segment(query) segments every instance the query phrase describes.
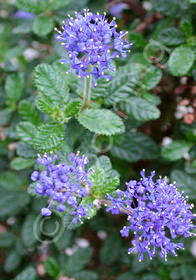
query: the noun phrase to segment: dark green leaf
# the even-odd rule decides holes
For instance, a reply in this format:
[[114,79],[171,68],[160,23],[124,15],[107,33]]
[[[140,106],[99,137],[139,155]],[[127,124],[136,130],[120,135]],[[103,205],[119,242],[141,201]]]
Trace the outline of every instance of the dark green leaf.
[[70,274],[72,275],[74,271],[75,272],[79,271],[87,265],[90,260],[92,256],[92,249],[90,248],[79,248],[74,254],[69,257],[65,267],[65,274],[66,272],[69,276]]
[[124,132],[124,125],[120,117],[108,110],[104,109],[86,109],[80,113],[78,117],[78,120],[84,127],[97,134],[109,135],[113,135],[117,133],[121,133]]
[[120,254],[119,256],[119,252],[121,244],[120,236],[118,234],[114,233],[110,235],[109,235],[105,241],[104,241],[100,251],[100,258],[102,263],[108,265],[110,265],[116,261],[119,260]]
[[3,233],[0,233],[0,247],[3,248],[8,248],[12,246],[13,246],[13,245],[15,241],[15,235],[11,232],[7,231]]
[[179,159],[184,157],[188,152],[191,146],[189,143],[181,141],[174,141],[168,144],[169,145],[162,146],[161,153],[162,157],[167,160],[171,161],[175,161]]
[[180,28],[187,38],[190,38],[188,37],[192,36],[193,31],[193,27],[190,20],[186,19],[182,19],[180,23]]
[[180,76],[186,74],[189,70],[193,64],[195,58],[195,54],[193,50],[187,45],[182,45],[174,50],[171,54],[168,63],[169,71],[175,76]]
[[4,268],[6,272],[10,272],[14,270],[20,265],[21,261],[21,257],[19,253],[15,250],[14,250],[10,252],[6,259],[4,266]]
[[161,33],[160,31],[159,37],[158,37],[161,42],[166,45],[171,46],[176,46],[181,44],[185,42],[185,38],[184,33],[180,30],[174,27],[164,29]]
[[34,237],[33,225],[36,218],[36,215],[33,213],[31,213],[27,215],[24,222],[22,226],[21,237],[23,242],[26,247],[31,247],[35,244],[36,240],[35,235]]
[[139,121],[148,121],[154,119],[156,119],[160,117],[160,112],[158,108],[153,104],[150,103],[144,99],[139,97],[131,97],[126,100],[126,103],[122,103],[120,106],[121,110],[123,110],[127,115],[131,116],[135,119]]
[[34,166],[35,163],[35,159],[27,159],[19,157],[17,157],[13,159],[10,165],[11,169],[16,170],[22,170],[30,168],[30,167]]
[[151,66],[147,68],[141,78],[139,83],[137,84],[143,89],[149,89],[147,90],[154,88],[160,81],[162,77],[162,72],[159,68],[154,66]]
[[123,139],[122,141],[118,143],[113,145],[111,149],[111,154],[116,157],[120,159],[125,160],[129,162],[135,162],[140,159],[147,159],[151,160],[157,158],[159,155],[159,149],[158,147],[152,139],[148,136],[140,132],[130,132],[125,134]]
[[4,188],[6,190],[16,191],[20,191],[23,188],[24,184],[24,180],[17,174],[13,172],[9,171],[5,171],[0,174],[0,186]]
[[58,274],[59,276],[60,270],[57,262],[53,257],[49,257],[48,259],[44,261],[44,267],[46,271],[47,274],[52,277],[52,278],[57,279]]
[[168,16],[173,16],[174,18],[177,17],[177,18],[181,16],[183,14],[189,9],[190,5],[190,3],[186,0],[177,0],[173,1],[167,0],[161,1],[163,0],[150,0],[150,1],[152,4],[154,9],[155,9],[161,13]]
[[16,149],[16,152],[18,156],[26,158],[37,158],[37,154],[36,150],[32,147],[22,142],[19,142]]
[[27,12],[36,13],[38,14],[42,12],[47,9],[48,5],[47,1],[33,0],[34,1],[30,0],[17,0],[16,3],[16,4],[18,8]]
[[129,38],[129,42],[131,42],[132,43],[134,47],[138,47],[143,48],[147,45],[147,42],[142,35],[133,31],[132,31],[128,33]]
[[36,278],[36,272],[34,268],[32,267],[28,267],[26,268],[18,275],[17,276],[17,277],[13,279],[15,280],[28,280],[26,279],[31,280],[35,280]]
[[97,273],[92,271],[85,270],[83,271],[78,272],[73,275],[74,277],[74,279],[79,280],[97,280],[98,278],[98,277]]
[[185,192],[186,195],[190,195],[188,196],[192,199],[196,199],[196,190],[195,183],[196,177],[192,175],[192,176],[185,173],[185,172],[178,170],[173,170],[171,174],[171,179],[172,181],[176,181],[178,189]]

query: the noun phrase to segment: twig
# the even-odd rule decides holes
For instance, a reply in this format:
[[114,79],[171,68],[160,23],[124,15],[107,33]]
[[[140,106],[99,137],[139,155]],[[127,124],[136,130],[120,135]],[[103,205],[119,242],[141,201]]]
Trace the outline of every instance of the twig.
[[154,14],[150,17],[146,19],[145,20],[145,21],[137,26],[134,30],[135,32],[139,33],[145,30],[151,23],[155,21],[163,18],[164,16],[158,12],[154,12],[156,13]]

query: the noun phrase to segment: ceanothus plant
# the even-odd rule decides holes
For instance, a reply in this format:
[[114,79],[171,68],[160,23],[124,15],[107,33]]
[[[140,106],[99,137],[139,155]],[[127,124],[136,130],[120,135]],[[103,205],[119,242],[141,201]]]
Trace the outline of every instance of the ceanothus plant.
[[[191,223],[195,216],[190,212],[193,207],[176,187],[175,183],[169,184],[167,178],[152,181],[156,172],[151,172],[151,176],[146,177],[144,170],[140,173],[142,177],[139,182],[132,180],[128,182],[126,191],[115,190],[119,182],[110,181],[111,185],[104,186],[96,185],[96,181],[102,176],[98,169],[91,166],[87,171],[85,166],[89,164],[87,156],[78,154],[70,153],[70,163],[56,163],[59,156],[46,153],[43,157],[38,157],[37,164],[42,166],[41,171],[35,170],[31,176],[31,180],[35,182],[35,192],[41,196],[46,196],[50,198],[48,206],[41,209],[41,213],[45,216],[51,216],[54,204],[59,212],[64,212],[67,206],[72,208],[73,224],[80,220],[81,224],[86,218],[91,219],[91,211],[95,212],[104,204],[106,211],[115,214],[123,213],[127,215],[128,222],[120,232],[123,238],[129,236],[130,230],[134,230],[134,239],[128,252],[132,253],[136,249],[139,253],[139,261],[143,261],[143,253],[147,252],[151,260],[154,256],[158,247],[160,250],[160,257],[167,259],[168,252],[176,255],[175,249],[183,249],[183,243],[176,243],[174,239],[180,236],[187,238],[195,235],[190,231],[196,227]],[[37,103],[40,109],[46,112],[59,122],[68,122],[71,116],[75,115],[81,124],[93,132],[108,135],[123,132],[123,125],[120,117],[106,109],[91,109],[91,87],[96,93],[97,80],[103,78],[108,82],[113,77],[107,73],[116,69],[111,64],[111,60],[119,57],[120,53],[124,59],[131,45],[125,38],[126,34],[123,30],[119,34],[116,30],[117,26],[114,18],[110,24],[104,15],[94,14],[87,9],[80,13],[75,12],[75,19],[70,16],[64,24],[61,31],[54,29],[60,33],[54,37],[63,45],[68,57],[61,60],[62,65],[69,63],[70,67],[65,74],[69,74],[73,69],[79,78],[86,78],[82,103],[80,99],[70,99],[68,92],[61,98],[54,96],[48,97],[41,84],[40,75],[47,70],[49,75],[54,69],[41,65],[35,70],[34,79],[37,87],[44,95],[38,99]],[[109,122],[114,122],[114,127],[111,131],[103,124]],[[60,73],[56,73],[56,79],[61,79]],[[55,107],[56,112],[47,108]],[[90,115],[94,117],[89,121],[88,119]]]

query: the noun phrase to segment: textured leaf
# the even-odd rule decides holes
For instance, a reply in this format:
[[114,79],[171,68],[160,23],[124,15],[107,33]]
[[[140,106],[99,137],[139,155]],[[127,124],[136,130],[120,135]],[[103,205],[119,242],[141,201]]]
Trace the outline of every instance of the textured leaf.
[[131,116],[135,119],[139,121],[148,121],[154,119],[158,119],[160,116],[160,112],[158,108],[144,99],[139,97],[131,97],[126,100],[126,103],[122,103],[120,106],[121,110],[123,110],[127,115]]
[[37,158],[37,154],[36,150],[32,147],[22,142],[19,142],[17,146],[16,151],[17,155],[24,158]]
[[30,145],[33,145],[33,139],[36,133],[36,129],[34,125],[32,123],[28,122],[21,122],[17,125],[16,130],[16,132],[19,138],[24,142]]
[[48,101],[47,98],[41,95],[37,95],[39,96],[36,99],[36,105],[40,111],[42,111],[50,115],[52,115],[54,111],[53,106],[53,104]]
[[16,4],[18,8],[27,12],[36,13],[38,14],[44,11],[45,10],[46,10],[48,3],[45,1],[35,0],[31,1],[33,0],[17,0],[16,3]]
[[191,199],[196,199],[196,188],[195,184],[196,176],[186,174],[185,172],[178,170],[173,170],[171,174],[171,179],[172,181],[176,181],[176,184],[178,188],[180,191],[184,191],[187,196],[188,194]]
[[107,92],[105,89],[105,93],[106,103],[107,105],[113,104],[122,100],[126,100],[126,98],[130,96],[130,93],[134,93],[135,92],[135,88],[139,81],[141,74],[141,72],[144,67],[143,65],[135,63],[134,63],[121,67],[117,70],[115,75],[109,83],[107,88]]
[[17,277],[13,279],[15,280],[28,280],[26,279],[31,280],[35,280],[36,278],[36,272],[34,268],[32,267],[28,267],[26,268],[18,275],[17,276]]
[[108,110],[104,109],[86,109],[80,113],[78,117],[78,120],[84,127],[97,134],[109,135],[113,135],[117,133],[122,133],[124,130],[124,125],[120,117]]
[[16,170],[22,170],[27,169],[33,166],[34,166],[35,162],[35,159],[26,159],[19,157],[17,157],[13,159],[10,165],[11,169]]
[[190,5],[188,1],[186,0],[177,0],[173,1],[167,0],[161,1],[163,0],[150,0],[154,9],[155,9],[161,13],[168,16],[179,17],[189,9]]
[[93,167],[93,172],[88,174],[88,179],[92,182],[93,182],[91,189],[92,189],[92,192],[94,196],[98,196],[99,198],[100,193],[100,189],[101,189],[104,183],[105,179],[105,174],[104,170],[100,167],[95,167],[94,169]]
[[128,33],[129,38],[129,42],[131,42],[134,46],[135,47],[139,47],[144,48],[147,44],[147,42],[142,35],[133,31],[132,31]]
[[54,279],[56,279],[60,272],[60,270],[57,262],[53,257],[49,257],[48,259],[44,261],[44,267],[46,271],[46,273]]
[[185,37],[182,31],[174,27],[164,29],[161,33],[160,31],[159,37],[158,37],[160,41],[166,45],[171,46],[176,46],[181,44],[185,42]]
[[178,76],[186,74],[189,70],[193,64],[195,57],[194,51],[188,46],[186,44],[175,49],[170,56],[168,63],[169,69],[169,70],[174,76]]
[[55,148],[56,148],[62,144],[64,140],[64,126],[56,123],[48,123],[50,124],[45,124],[38,128],[37,131],[36,135],[34,139],[34,144],[37,150],[52,150]]
[[90,210],[87,210],[88,219],[94,217],[96,214],[98,209],[96,205],[94,205],[94,198],[89,196],[90,197],[86,197],[82,200],[81,204],[84,208],[85,207],[90,203],[91,205]]
[[14,250],[10,252],[6,259],[4,266],[4,268],[6,272],[10,272],[14,270],[20,265],[21,261],[21,257],[19,253],[15,250]]
[[162,77],[162,72],[159,68],[154,66],[151,66],[147,68],[142,76],[142,77],[139,82],[139,86],[142,88],[149,89],[147,90],[154,88],[160,81]]
[[167,160],[171,161],[175,161],[179,159],[184,157],[188,152],[191,146],[189,143],[181,141],[174,141],[168,144],[169,145],[162,146],[161,153],[162,157]]
[[40,120],[39,121],[39,116],[38,112],[36,108],[32,103],[32,102],[26,100],[22,100],[19,104],[18,108],[18,112],[22,119],[22,120],[31,122],[31,123],[35,124],[39,124]]
[[74,254],[69,257],[65,267],[65,273],[69,274],[73,274],[73,272],[76,272],[81,270],[90,260],[92,256],[92,249],[90,248],[79,248]]
[[5,92],[8,104],[10,105],[19,101],[22,95],[24,87],[24,77],[22,73],[14,73],[16,74],[12,74],[8,76],[7,76],[5,84]]
[[41,64],[35,67],[33,78],[34,76],[34,82],[39,91],[47,98],[48,102],[52,103],[54,105],[59,105],[64,106],[64,104],[67,104],[69,100],[69,96],[68,89],[66,81],[63,76],[59,74],[53,66],[46,64]]
[[71,117],[78,113],[82,107],[82,103],[83,104],[81,99],[77,98],[71,100],[70,101],[67,105],[65,109],[64,114],[67,118],[70,117]]
[[119,256],[119,252],[121,244],[120,236],[118,234],[114,233],[107,237],[107,238],[103,243],[103,244],[100,251],[100,258],[102,263],[108,265],[110,265],[116,261],[119,260],[120,254]]
[[140,132],[130,132],[125,134],[123,139],[122,141],[118,143],[113,145],[110,151],[113,156],[123,160],[125,160],[129,162],[135,162],[140,159],[147,159],[151,160],[157,158],[159,155],[159,149],[158,147],[152,139],[148,136]]
[[33,24],[32,29],[35,34],[39,36],[45,36],[50,33],[53,29],[54,24],[52,19],[50,17],[46,16],[37,16],[34,20]]

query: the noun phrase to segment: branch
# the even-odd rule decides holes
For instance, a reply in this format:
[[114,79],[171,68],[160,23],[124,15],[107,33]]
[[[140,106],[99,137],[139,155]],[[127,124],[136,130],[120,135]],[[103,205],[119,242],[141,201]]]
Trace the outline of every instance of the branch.
[[149,18],[145,19],[145,21],[139,25],[133,30],[138,33],[139,33],[145,30],[151,23],[155,21],[163,18],[164,16],[158,12],[154,12],[156,13]]

